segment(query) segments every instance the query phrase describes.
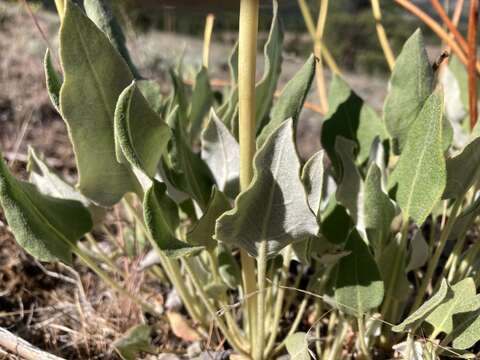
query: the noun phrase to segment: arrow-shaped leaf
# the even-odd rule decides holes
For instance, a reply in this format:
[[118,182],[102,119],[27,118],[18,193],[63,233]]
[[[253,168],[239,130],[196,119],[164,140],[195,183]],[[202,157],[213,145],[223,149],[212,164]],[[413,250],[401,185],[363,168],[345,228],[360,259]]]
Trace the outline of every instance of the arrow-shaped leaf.
[[296,241],[300,241],[318,233],[318,225],[314,215],[308,205],[306,195],[300,177],[300,163],[295,148],[293,137],[293,120],[289,119],[282,124],[271,135],[257,153],[254,160],[254,177],[249,187],[236,198],[235,206],[232,210],[227,212],[217,220],[215,239],[242,247],[253,256],[257,256],[259,247],[266,243],[268,257],[273,257],[284,247]]

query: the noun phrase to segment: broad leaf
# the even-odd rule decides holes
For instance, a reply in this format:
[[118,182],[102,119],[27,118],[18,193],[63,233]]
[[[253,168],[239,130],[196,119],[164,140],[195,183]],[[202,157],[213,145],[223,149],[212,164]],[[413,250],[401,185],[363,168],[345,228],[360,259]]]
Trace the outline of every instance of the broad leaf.
[[475,297],[476,293],[476,288],[475,283],[472,278],[466,278],[451,287],[453,293],[453,297],[444,302],[440,305],[426,318],[426,322],[432,325],[436,334],[444,333],[448,334],[454,330],[454,323],[453,319],[454,315],[465,313],[477,310],[480,308],[480,303],[477,301],[472,302],[471,299]]
[[443,303],[448,300],[452,298],[453,294],[452,290],[448,284],[445,279],[442,279],[441,285],[439,290],[429,299],[420,306],[415,312],[410,315],[400,324],[393,327],[392,326],[392,330],[396,332],[401,332],[417,327],[417,325],[424,321],[429,315]]
[[154,177],[161,157],[164,152],[171,137],[171,133],[168,127],[159,116],[156,112],[151,109],[147,101],[137,87],[136,82],[132,82],[119,96],[115,111],[114,125],[117,148],[122,153],[117,153],[117,157],[118,161],[122,161],[124,155],[128,162],[143,172],[150,177]]
[[209,122],[206,128],[202,133],[202,142],[201,157],[209,167],[215,179],[216,183],[220,190],[224,192],[229,196],[233,198],[238,194],[239,188],[239,174],[240,152],[239,145],[237,141],[212,110]]
[[220,217],[217,221],[215,236],[217,240],[239,246],[246,250],[253,256],[258,256],[258,251],[262,244],[267,244],[267,257],[273,257],[284,247],[296,241],[300,241],[318,233],[318,225],[314,215],[308,205],[306,195],[300,177],[300,163],[295,149],[294,140],[293,120],[289,119],[282,124],[269,138],[256,154],[254,161],[254,177],[249,187],[236,198],[235,207]]
[[60,114],[60,105],[59,101],[60,91],[62,84],[62,79],[55,69],[52,62],[50,51],[51,50],[47,49],[44,59],[44,68],[46,81],[46,85],[50,100],[51,100],[52,104]]
[[241,284],[241,272],[240,267],[235,258],[232,254],[232,251],[227,247],[223,244],[219,243],[217,245],[216,252],[218,260],[219,268],[219,274],[223,281],[229,288],[234,289],[238,288]]
[[480,198],[477,193],[474,201],[462,211],[460,215],[456,219],[451,231],[449,235],[449,240],[454,240],[458,238],[467,232],[470,226],[476,218],[480,213]]
[[91,229],[93,225],[90,213],[79,201],[73,200],[59,199],[40,193],[34,185],[16,179],[12,176],[3,160],[0,152],[0,202],[10,228],[19,244],[30,254],[41,261],[52,261],[58,259],[67,263],[71,263],[71,248],[77,240]]
[[268,38],[264,48],[264,54],[265,60],[263,76],[256,86],[255,98],[256,104],[255,108],[256,114],[256,124],[257,132],[260,132],[268,118],[281,69],[282,59],[283,28],[278,15],[278,4],[276,0],[273,0],[273,17]]
[[64,72],[64,81],[60,94],[60,110],[68,126],[71,139],[74,147],[79,175],[79,189],[87,197],[103,205],[109,206],[120,200],[124,193],[134,190],[135,180],[128,167],[117,162],[115,154],[114,133],[113,125],[115,106],[119,95],[131,82],[133,78],[127,65],[101,30],[71,1],[67,1],[65,14],[60,31],[60,55]]
[[316,58],[312,55],[302,67],[285,86],[280,96],[274,104],[271,111],[270,117],[270,121],[262,130],[257,139],[257,146],[259,149],[267,139],[278,127],[282,123],[287,119],[292,118],[294,127],[295,129],[302,108],[311,86],[315,74],[316,62]]
[[330,87],[329,96],[329,113],[327,114],[322,127],[321,142],[323,147],[329,156],[336,170],[338,171],[339,163],[338,155],[335,150],[336,139],[340,136],[355,142],[360,150],[356,156],[356,162],[360,164],[367,160],[370,152],[371,145],[375,137],[386,138],[384,127],[381,120],[372,108],[365,103],[349,86],[341,77],[334,76]]
[[461,305],[461,312],[460,309],[453,315],[453,330],[449,336],[454,338],[452,346],[456,349],[464,350],[473,347],[480,339],[480,295],[465,300]]
[[190,125],[190,139],[192,142],[196,140],[202,129],[204,124],[204,119],[208,112],[214,100],[208,76],[208,70],[203,66],[200,71],[197,73],[191,99],[191,103],[188,116]]
[[291,360],[310,360],[311,358],[308,347],[308,342],[307,335],[309,334],[302,332],[297,332],[290,335],[286,338],[285,343],[286,348]]
[[163,112],[164,109],[163,98],[161,87],[156,81],[152,80],[137,80],[136,85],[153,111],[158,114],[164,115]]
[[335,284],[335,300],[340,309],[359,317],[371,309],[378,307],[382,302],[384,294],[384,286],[379,271],[371,253],[358,231],[354,229],[350,232],[344,249],[351,252],[346,256],[341,258],[337,266],[337,270]]
[[194,226],[187,236],[187,241],[191,244],[205,247],[208,249],[213,250],[218,243],[213,238],[215,231],[215,224],[217,219],[225,212],[231,209],[231,207],[227,197],[220,191],[214,187],[210,201],[203,215]]
[[413,219],[418,226],[422,225],[426,218],[440,199],[446,185],[446,168],[442,145],[442,124],[443,96],[440,91],[436,91],[426,101],[417,119],[412,126],[398,163],[392,175],[392,185],[397,185],[396,199],[405,216]]
[[137,325],[130,329],[123,335],[112,344],[115,349],[124,360],[133,360],[138,359],[140,352],[155,353],[155,348],[151,345],[150,330],[149,326],[145,325]]
[[407,135],[411,126],[421,111],[425,102],[430,95],[433,88],[434,74],[426,53],[422,32],[419,28],[405,43],[401,52],[396,61],[391,77],[389,87],[389,92],[385,100],[384,107],[384,119],[386,127],[390,135],[395,142],[395,147],[397,151],[402,151],[407,139]]
[[115,18],[112,10],[110,7],[109,0],[84,0],[83,3],[87,16],[95,23],[97,27],[103,31],[119,54],[123,57],[132,72],[138,79],[140,76],[135,66],[132,61],[126,45],[126,40],[122,30],[119,24]]
[[167,256],[173,258],[178,258],[194,254],[202,249],[202,247],[192,246],[179,240],[175,236],[175,231],[179,224],[178,210],[177,206],[166,194],[166,185],[153,179],[152,187],[145,193],[143,205],[145,223],[149,232],[155,241],[159,249]]
[[474,140],[470,143],[457,155],[447,160],[446,164],[447,178],[446,187],[443,194],[443,198],[446,199],[457,198],[464,195],[478,180],[480,177],[480,172],[478,164],[480,163],[480,137]]

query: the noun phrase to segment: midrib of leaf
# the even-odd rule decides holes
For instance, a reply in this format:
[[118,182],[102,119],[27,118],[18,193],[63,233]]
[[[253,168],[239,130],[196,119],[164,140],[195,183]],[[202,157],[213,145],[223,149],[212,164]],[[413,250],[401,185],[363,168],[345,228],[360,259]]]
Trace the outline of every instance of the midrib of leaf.
[[79,37],[81,46],[86,56],[87,61],[91,72],[93,74],[94,80],[102,101],[104,109],[108,118],[113,120],[113,115],[110,110],[108,104],[105,94],[101,85],[101,82],[93,64],[90,58],[90,55],[88,51],[88,48],[85,43],[82,33],[78,27],[77,21],[74,21],[75,29]]

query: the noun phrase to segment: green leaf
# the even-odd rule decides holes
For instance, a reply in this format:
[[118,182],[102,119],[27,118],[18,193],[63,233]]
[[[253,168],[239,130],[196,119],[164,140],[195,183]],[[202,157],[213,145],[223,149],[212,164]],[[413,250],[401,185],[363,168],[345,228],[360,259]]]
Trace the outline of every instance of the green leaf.
[[155,348],[151,345],[150,330],[149,326],[143,324],[135,326],[130,329],[123,335],[112,344],[115,349],[124,360],[134,360],[139,358],[140,352],[155,353]]
[[231,250],[223,244],[219,243],[216,249],[218,259],[219,269],[219,274],[223,281],[229,288],[234,289],[238,288],[241,284],[241,272],[240,267],[235,258],[232,254]]
[[71,250],[77,240],[91,229],[93,225],[90,213],[79,201],[73,200],[59,199],[40,193],[34,185],[15,179],[10,173],[0,154],[0,202],[9,226],[17,241],[29,254],[42,261],[53,261],[57,259],[71,264]]
[[381,250],[388,239],[390,235],[390,226],[396,214],[396,209],[394,204],[384,189],[382,182],[382,172],[379,166],[374,161],[370,166],[365,179],[364,189],[364,201],[365,227],[370,244],[371,243],[375,253]]
[[337,271],[335,285],[335,300],[340,309],[359,317],[369,310],[377,307],[381,304],[384,294],[384,286],[377,266],[366,244],[359,234],[357,230],[353,229],[350,233],[345,246],[345,250],[351,252],[346,256],[341,258],[337,266]]
[[384,119],[387,131],[395,142],[397,152],[402,151],[407,139],[407,135],[411,126],[421,111],[425,102],[430,95],[433,89],[434,75],[426,53],[423,37],[421,30],[417,29],[413,35],[406,41],[400,54],[397,58],[390,80],[389,91],[384,104]]
[[455,220],[455,222],[449,235],[449,240],[454,240],[466,233],[473,222],[480,213],[480,197],[477,197],[472,203],[465,208],[462,212]]
[[72,1],[67,1],[65,13],[60,32],[60,55],[64,72],[64,81],[60,93],[60,107],[61,113],[68,125],[70,137],[74,147],[79,175],[78,187],[84,195],[102,205],[109,206],[115,204],[127,192],[134,190],[135,179],[129,168],[117,162],[115,154],[114,133],[113,125],[115,106],[119,95],[133,80],[130,70],[124,60],[113,47],[102,31],[98,29]]
[[294,127],[295,129],[302,108],[311,86],[315,74],[316,62],[316,58],[312,55],[302,67],[285,86],[280,96],[274,104],[271,111],[270,117],[270,121],[263,129],[258,136],[257,141],[257,148],[260,148],[270,135],[272,133],[287,119],[292,118]]
[[165,151],[171,136],[170,129],[157,113],[151,109],[147,101],[137,87],[136,82],[132,82],[119,96],[115,111],[114,124],[116,147],[122,152],[117,154],[117,158],[120,163],[124,156],[131,165],[142,171],[151,178],[155,176],[158,164],[162,155]]
[[322,149],[316,153],[307,161],[302,170],[302,176],[301,176],[304,187],[307,194],[307,198],[310,208],[316,216],[318,224],[321,224],[321,210],[322,196],[324,172],[324,151]]
[[468,301],[475,297],[476,293],[476,287],[473,278],[466,278],[451,287],[453,293],[453,297],[444,302],[428,315],[426,321],[434,327],[434,332],[437,334],[443,333],[448,334],[453,331],[454,327],[453,317],[458,314],[474,311],[479,309],[480,305],[479,301]]
[[339,136],[336,140],[335,148],[341,165],[340,172],[340,181],[336,193],[336,200],[347,209],[350,216],[358,229],[363,234],[365,230],[364,192],[364,183],[354,161],[354,153],[356,146],[355,142]]
[[358,145],[359,151],[355,158],[358,164],[364,163],[368,158],[371,145],[375,137],[386,138],[384,127],[382,121],[372,108],[365,103],[349,86],[341,77],[334,76],[330,87],[329,96],[329,111],[323,123],[321,137],[322,146],[329,156],[335,168],[338,172],[339,162],[338,156],[335,150],[336,139],[340,136],[353,141]]
[[411,217],[420,227],[440,199],[446,185],[446,168],[442,145],[442,123],[443,97],[441,91],[436,91],[426,101],[416,121],[413,123],[398,163],[392,175],[392,183],[397,185],[396,199],[398,204],[404,213],[404,217]]
[[445,279],[442,279],[441,285],[438,291],[429,299],[425,302],[413,313],[406,318],[402,323],[392,327],[392,330],[396,332],[401,332],[417,327],[417,325],[424,321],[429,315],[443,303],[447,301],[453,297],[453,292],[448,284]]
[[447,178],[446,187],[443,194],[443,198],[446,199],[457,198],[464,195],[478,180],[480,176],[480,171],[478,165],[480,161],[480,137],[470,142],[459,154],[446,160],[446,166]]
[[60,91],[62,84],[62,79],[55,69],[52,62],[50,51],[51,50],[47,49],[44,59],[44,69],[46,81],[46,85],[50,100],[51,100],[52,104],[60,114],[60,105],[59,101]]
[[211,250],[214,249],[217,243],[213,238],[215,231],[215,224],[217,219],[225,212],[231,208],[228,198],[214,186],[210,201],[204,214],[203,215],[194,226],[187,236],[187,241],[191,244],[204,247]]
[[464,350],[473,347],[480,339],[480,294],[472,298],[466,300],[461,305],[461,310],[457,308],[456,314],[453,315],[453,330],[450,335],[450,336],[454,338],[452,346],[456,349]]
[[254,177],[249,187],[236,198],[235,207],[220,217],[217,221],[215,236],[217,240],[239,246],[245,249],[253,256],[257,256],[259,247],[266,243],[268,257],[273,257],[284,247],[296,241],[300,241],[318,233],[318,225],[314,215],[308,205],[306,195],[300,177],[300,163],[295,148],[294,139],[293,120],[289,119],[282,124],[269,138],[256,154],[254,161]]
[[206,208],[210,198],[211,189],[214,184],[211,172],[206,164],[199,155],[193,152],[186,141],[186,136],[181,125],[181,114],[175,109],[171,116],[171,121],[173,129],[173,141],[175,149],[174,160],[175,164],[174,169],[177,173],[174,176],[173,183],[176,187],[192,196],[197,202],[202,209]]
[[29,181],[36,186],[39,191],[44,194],[55,198],[79,201],[90,210],[95,224],[103,220],[105,213],[105,209],[97,206],[79,192],[56,173],[42,160],[38,156],[32,148],[29,149],[27,168],[29,172]]
[[224,192],[233,199],[238,193],[239,189],[239,173],[240,153],[239,144],[222,122],[212,110],[209,122],[206,128],[202,133],[201,153],[201,157],[209,167],[219,189]]
[[334,197],[332,197],[325,211],[322,215],[321,233],[331,244],[343,244],[346,240],[350,232],[354,225],[352,220],[345,208],[336,201]]
[[123,57],[132,72],[136,78],[141,78],[135,66],[132,61],[126,45],[126,40],[122,30],[114,15],[109,3],[109,0],[84,0],[83,3],[87,16],[94,22],[97,27],[103,31],[119,54]]
[[203,127],[203,121],[214,100],[208,76],[208,70],[203,66],[196,76],[195,83],[192,94],[190,107],[188,116],[190,124],[190,140],[193,142],[199,135]]
[[264,48],[264,54],[265,60],[264,69],[264,73],[260,81],[257,83],[255,97],[256,104],[255,108],[256,114],[256,125],[257,133],[259,133],[268,119],[269,112],[271,107],[281,70],[282,58],[283,28],[278,15],[278,2],[275,0],[273,2],[273,17],[268,38]]
[[145,193],[143,205],[145,225],[161,251],[167,256],[171,258],[178,258],[191,255],[200,251],[204,247],[192,246],[177,239],[174,234],[179,224],[178,210],[177,206],[166,194],[166,185],[153,179],[152,187]]
[[291,360],[310,360],[311,358],[308,347],[307,333],[303,332],[297,332],[290,335],[286,338],[285,343],[286,348]]
[[156,81],[152,80],[137,80],[136,84],[138,88],[153,111],[158,114],[162,114],[163,108],[163,97],[161,87]]

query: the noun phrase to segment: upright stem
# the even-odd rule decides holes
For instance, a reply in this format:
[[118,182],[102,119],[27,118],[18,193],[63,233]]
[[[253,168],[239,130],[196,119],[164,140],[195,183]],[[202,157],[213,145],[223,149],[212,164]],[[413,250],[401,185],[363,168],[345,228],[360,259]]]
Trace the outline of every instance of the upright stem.
[[381,10],[380,5],[378,0],[371,0],[372,12],[375,20],[376,26],[377,35],[383,51],[386,60],[391,71],[392,71],[395,63],[395,57],[391,48],[384,28],[382,22]]
[[60,18],[60,20],[62,20],[64,15],[65,5],[65,0],[55,0],[55,4],[57,9],[57,12]]
[[470,0],[468,30],[468,51],[467,53],[468,63],[467,67],[468,71],[469,103],[470,117],[470,125],[471,131],[475,127],[478,115],[478,108],[477,101],[478,97],[477,90],[477,73],[476,69],[477,59],[477,37],[478,15],[478,0]]
[[215,19],[215,15],[211,13],[207,15],[205,25],[204,35],[203,54],[203,66],[208,69],[209,64],[209,60],[210,50],[211,40],[213,29]]
[[[240,181],[241,189],[245,190],[249,185],[253,176],[253,159],[255,152],[255,85],[256,63],[256,53],[258,26],[259,6],[259,0],[240,0],[240,7],[239,30],[239,65],[241,69],[238,75],[239,103],[239,132],[240,154]],[[252,295],[256,292],[255,261],[247,254],[245,250],[241,249],[242,275],[243,280],[244,296],[246,296],[248,325],[252,352],[256,353],[256,323],[257,297]]]
[[253,353],[255,360],[260,360],[263,358],[263,354],[265,345],[265,293],[266,289],[267,247],[267,241],[262,240],[260,247],[259,255],[257,261],[258,267],[257,274],[258,288],[259,286],[257,309],[257,332],[258,330],[257,339],[258,343]]

